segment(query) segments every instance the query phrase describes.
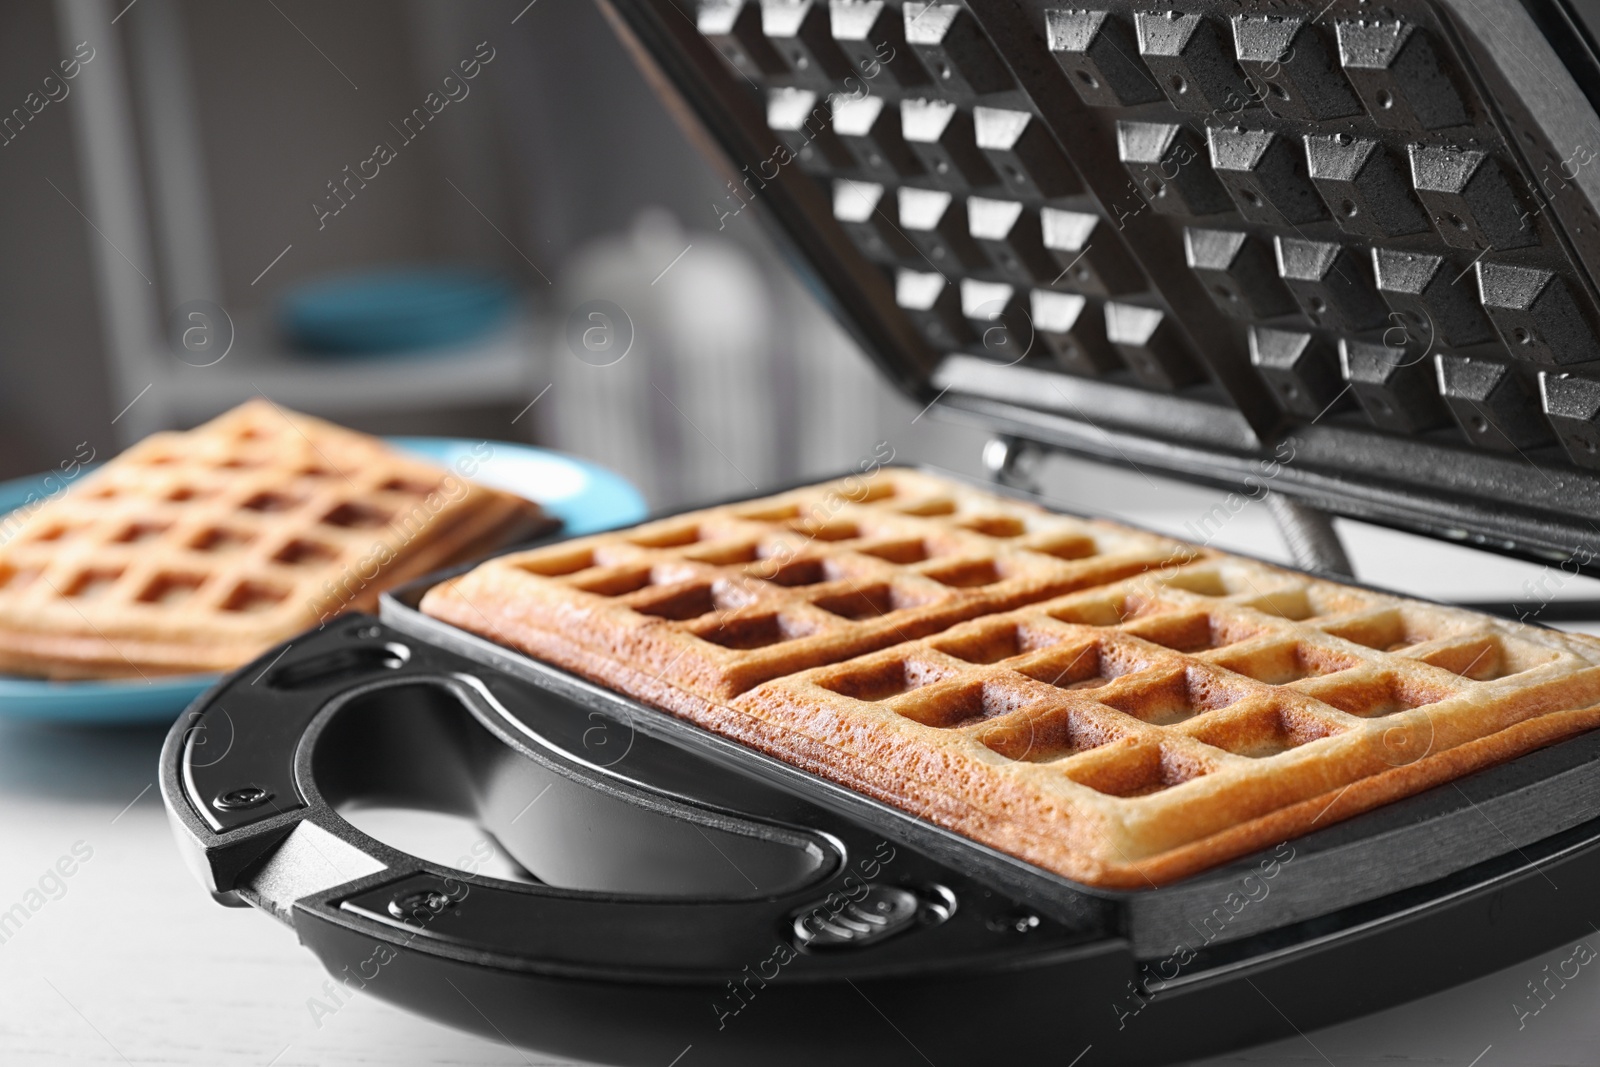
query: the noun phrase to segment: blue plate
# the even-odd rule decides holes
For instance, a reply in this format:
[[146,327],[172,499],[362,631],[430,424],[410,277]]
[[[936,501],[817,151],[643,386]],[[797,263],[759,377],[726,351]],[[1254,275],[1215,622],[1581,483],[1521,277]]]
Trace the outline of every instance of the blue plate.
[[[518,444],[423,437],[394,437],[388,441],[406,452],[461,472],[472,480],[537,500],[546,511],[564,520],[566,534],[579,535],[638,522],[647,515],[643,497],[629,482],[605,468],[554,452]],[[0,675],[0,718],[90,724],[170,723],[188,703],[219,679],[219,675],[205,674],[136,680],[57,682]],[[0,516],[61,490],[62,477],[41,475],[0,483]]]

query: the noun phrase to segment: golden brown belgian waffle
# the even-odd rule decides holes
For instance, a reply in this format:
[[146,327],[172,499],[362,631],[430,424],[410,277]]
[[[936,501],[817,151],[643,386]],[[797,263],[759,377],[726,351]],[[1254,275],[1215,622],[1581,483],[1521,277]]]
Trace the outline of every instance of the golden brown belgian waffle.
[[1071,879],[1098,886],[1136,888],[1162,884],[1600,724],[1600,641],[1332,583],[1103,522],[1074,519],[919,473],[890,470],[495,559],[427,593],[422,609],[444,620],[556,664]]
[[441,468],[403,456],[373,438],[257,400],[245,404],[192,431],[151,435],[34,512],[0,545],[0,671],[58,678],[119,677],[230,669],[246,663],[267,647],[341,611],[372,607],[380,590],[458,560],[484,553],[549,524],[535,503],[477,485]]

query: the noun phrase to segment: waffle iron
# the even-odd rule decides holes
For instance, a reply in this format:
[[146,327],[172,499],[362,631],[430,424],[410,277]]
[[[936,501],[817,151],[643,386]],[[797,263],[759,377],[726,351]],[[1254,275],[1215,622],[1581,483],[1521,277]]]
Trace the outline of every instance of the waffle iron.
[[[1341,514],[1600,574],[1600,306],[1596,291],[1600,71],[1585,24],[1560,2],[1495,0],[1190,3],[1158,13],[1118,0],[1093,11],[1015,0],[956,3],[604,0],[602,10],[729,183],[717,221],[751,210],[767,219],[803,274],[889,377],[918,400],[995,433],[985,459],[1000,490],[1023,496],[1029,457],[1059,450],[1267,498],[1306,570],[1349,580],[1328,515]],[[1077,885],[421,614],[415,606],[442,574],[387,595],[378,617],[350,616],[270,651],[199,699],[173,728],[162,754],[161,785],[181,853],[219,903],[260,908],[286,923],[342,984],[495,1040],[601,1063],[1165,1063],[1288,1036],[1468,980],[1592,931],[1584,904],[1600,880],[1600,733],[1581,736],[1159,889],[1115,893]],[[456,863],[418,858],[356,827],[362,807],[398,807],[470,819],[479,837]]]

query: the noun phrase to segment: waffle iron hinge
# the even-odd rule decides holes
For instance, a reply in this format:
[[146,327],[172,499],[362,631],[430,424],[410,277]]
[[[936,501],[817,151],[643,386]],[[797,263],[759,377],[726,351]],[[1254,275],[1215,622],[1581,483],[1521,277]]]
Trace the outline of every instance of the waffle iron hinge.
[[1037,450],[1031,447],[1022,438],[1000,435],[991,438],[984,445],[981,458],[985,471],[994,483],[1003,487],[1034,494],[1040,493],[1036,467],[1040,457]]
[[[1311,505],[1276,492],[1268,491],[1262,497],[1297,567],[1348,579],[1353,577],[1352,565],[1329,513]],[[1042,448],[1015,436],[998,435],[985,442],[981,461],[991,481],[1002,487],[1036,495],[1042,493],[1037,471],[1042,458]]]
[[1329,513],[1280,493],[1268,491],[1263,498],[1296,565],[1301,568],[1347,578],[1354,577],[1352,565]]
[[[1559,471],[1535,477],[1521,458],[1475,457],[1477,466],[1463,464],[1456,451],[1397,439],[1374,443],[1338,427],[1314,426],[1285,437],[1273,448],[1292,447],[1294,459],[1274,465],[1270,490],[1324,516],[1335,515],[1600,578],[1600,536],[1581,513],[1600,514],[1600,498],[1585,478]],[[941,414],[1023,443],[1024,451],[1058,452],[1109,465],[1260,498],[1263,464],[1270,464],[1277,452],[1238,440],[1223,408],[1215,408],[1209,440],[1196,441],[1195,427],[1186,420],[1178,440],[1156,435],[1151,429],[1178,419],[1199,421],[1193,410],[1203,405],[1163,406],[1160,397],[1140,425],[1128,422],[1125,411],[1086,391],[1063,411],[1028,406],[1010,391],[995,396],[952,358],[935,381],[950,385],[936,406]],[[1312,534],[1310,549],[1319,555],[1294,557],[1307,569],[1346,574]],[[1343,458],[1355,453],[1380,472],[1367,476],[1351,475]],[[995,454],[1006,470],[1033,471],[1035,461]],[[1302,528],[1285,536],[1306,537],[1303,511],[1295,520]],[[1014,488],[990,473],[991,483]]]

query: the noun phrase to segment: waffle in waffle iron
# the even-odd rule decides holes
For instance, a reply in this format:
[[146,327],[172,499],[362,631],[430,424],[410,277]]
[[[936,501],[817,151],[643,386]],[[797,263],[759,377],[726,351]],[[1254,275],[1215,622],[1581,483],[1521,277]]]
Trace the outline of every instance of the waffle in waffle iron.
[[887,469],[867,478],[823,485],[495,559],[429,592],[422,609],[448,622],[542,658],[1076,881],[1125,889],[1164,883],[1593,727],[1600,717],[1600,642],[1334,583],[1104,522],[1067,517],[920,473]]
[[376,439],[255,400],[189,432],[153,434],[33,513],[0,548],[0,671],[60,678],[115,677],[232,669],[273,644],[342,611],[372,606],[382,588],[514,541],[548,522],[535,504],[397,453]]

